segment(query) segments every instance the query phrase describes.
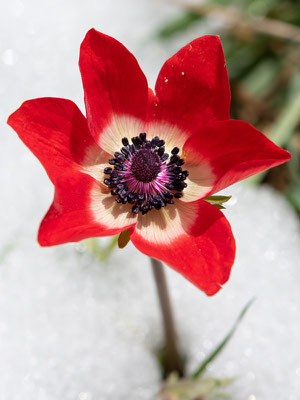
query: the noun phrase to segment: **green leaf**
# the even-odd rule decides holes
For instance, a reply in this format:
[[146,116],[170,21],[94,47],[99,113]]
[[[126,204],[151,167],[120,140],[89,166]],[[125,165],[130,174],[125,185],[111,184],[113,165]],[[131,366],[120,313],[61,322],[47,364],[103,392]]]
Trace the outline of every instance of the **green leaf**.
[[252,68],[252,70],[246,75],[242,81],[245,86],[247,90],[252,96],[256,96],[262,98],[268,91],[273,82],[277,82],[277,77],[279,73],[279,64],[276,60],[267,58],[269,59],[264,59]]
[[242,320],[254,300],[254,298],[247,303],[240,313],[232,328],[221,342],[206,358],[202,363],[198,369],[192,374],[193,379],[197,378],[204,372],[207,365],[216,358],[216,356],[220,353],[231,338],[236,330],[239,324]]
[[300,70],[294,77],[291,81],[290,85],[289,92],[288,100],[286,106],[282,111],[273,127],[272,132],[270,139],[275,142],[279,146],[285,145],[293,133],[300,121]]
[[7,244],[2,248],[2,251],[0,253],[0,264],[2,264],[6,258],[11,252],[14,248],[16,243],[12,242]]
[[104,246],[100,246],[100,245],[97,239],[93,238],[85,241],[85,245],[95,258],[96,258],[101,262],[106,261],[108,257],[109,257],[116,246],[118,241],[118,236],[114,236],[110,241],[108,245]]
[[157,36],[161,39],[166,39],[174,35],[175,34],[185,30],[191,26],[194,22],[199,20],[203,17],[201,15],[191,12],[187,12],[175,19],[170,22],[165,26],[160,29],[157,34]]
[[[291,138],[295,131],[300,121],[300,72],[291,80],[288,98],[286,105],[282,110],[277,119],[273,125],[271,129],[272,134],[269,138],[276,144],[281,147],[287,144]],[[263,179],[267,171],[265,171],[247,179],[247,183],[256,184],[260,183]]]
[[292,205],[299,214],[300,212],[300,181],[297,183],[290,184],[289,188],[286,194],[287,198]]
[[118,238],[118,247],[122,249],[129,243],[130,239],[129,231],[128,229],[122,232],[121,232]]

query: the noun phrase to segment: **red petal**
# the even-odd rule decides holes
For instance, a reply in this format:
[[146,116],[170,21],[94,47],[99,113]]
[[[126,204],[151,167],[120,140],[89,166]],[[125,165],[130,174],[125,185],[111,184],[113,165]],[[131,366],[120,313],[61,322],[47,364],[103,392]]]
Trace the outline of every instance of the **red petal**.
[[77,170],[82,167],[78,164],[92,163],[91,156],[93,153],[99,157],[101,150],[96,144],[91,135],[88,129],[86,119],[76,105],[72,102],[68,100],[56,98],[40,98],[24,102],[19,109],[14,112],[8,119],[8,123],[18,134],[20,138],[29,148],[44,166],[51,180],[55,182],[57,177],[69,170]]
[[[277,146],[252,126],[245,122],[237,120],[222,121],[215,122],[205,127],[200,131],[189,138],[184,146],[184,151],[186,155],[186,162],[185,166],[188,170],[190,162],[193,165],[198,158],[199,166],[203,160],[210,164],[212,171],[215,176],[215,181],[212,189],[207,195],[217,192],[226,187],[250,176],[268,169],[283,163],[290,159],[290,154]],[[190,174],[188,179],[197,181],[197,177]],[[203,197],[201,196],[199,190],[199,197]]]
[[111,37],[91,29],[87,34],[81,45],[79,63],[85,95],[85,100],[88,123],[91,131],[97,142],[103,130],[111,121],[114,114],[122,115],[125,114],[136,117],[140,119],[144,119],[146,114],[148,91],[147,81],[134,56],[120,43]]
[[136,224],[136,217],[131,211],[131,205],[121,205],[116,203],[114,197],[96,181],[89,175],[81,173],[63,175],[56,183],[54,200],[49,210],[43,220],[40,227],[38,238],[40,245],[45,246],[49,246],[56,245],[68,242],[75,242],[87,238],[92,237],[114,235]]
[[224,56],[220,39],[216,36],[204,36],[193,41],[183,48],[166,62],[162,68],[159,74],[156,85],[156,93],[159,100],[158,104],[153,108],[153,117],[161,119],[176,124],[181,128],[194,133],[200,126],[214,120],[223,120],[229,118],[230,98],[230,90]]
[[228,280],[235,255],[235,243],[229,223],[221,212],[206,202],[201,200],[193,203],[186,203],[178,202],[159,211],[153,210],[138,220],[137,226],[129,231],[133,243],[140,251],[149,256],[163,261],[209,295],[213,295],[220,290],[221,286]]

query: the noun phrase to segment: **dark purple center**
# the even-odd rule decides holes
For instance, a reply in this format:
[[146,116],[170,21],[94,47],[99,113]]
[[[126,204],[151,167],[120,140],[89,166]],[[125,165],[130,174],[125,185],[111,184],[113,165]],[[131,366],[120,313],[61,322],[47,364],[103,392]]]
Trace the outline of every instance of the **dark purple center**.
[[124,204],[128,203],[132,205],[132,212],[136,214],[140,212],[144,215],[154,208],[158,210],[170,204],[174,204],[175,201],[183,196],[183,191],[187,186],[186,179],[189,174],[187,170],[181,170],[185,160],[179,156],[180,150],[177,146],[171,150],[171,154],[165,153],[165,141],[157,136],[151,139],[147,139],[147,135],[144,131],[137,136],[131,138],[131,145],[127,137],[122,138],[122,146],[119,152],[114,152],[114,158],[109,159],[110,166],[104,167],[104,172],[107,176],[104,180],[105,185],[111,189],[111,194],[116,197],[116,202]]
[[150,149],[141,149],[133,154],[132,158],[131,171],[135,178],[139,181],[146,183],[153,181],[157,176],[160,171],[161,167],[161,162],[160,158],[157,153]]

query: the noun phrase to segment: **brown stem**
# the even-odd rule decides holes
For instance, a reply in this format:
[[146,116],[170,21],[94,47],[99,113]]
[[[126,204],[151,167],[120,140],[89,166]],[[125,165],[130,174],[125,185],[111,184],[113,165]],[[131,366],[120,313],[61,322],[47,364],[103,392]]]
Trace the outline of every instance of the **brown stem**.
[[203,14],[224,19],[228,26],[233,29],[244,31],[248,30],[252,32],[265,34],[283,39],[300,43],[300,30],[297,26],[281,21],[264,17],[251,17],[235,7],[230,6],[230,7],[214,4],[206,3],[196,4],[192,2],[180,0],[168,0],[173,3],[184,8],[185,9],[196,13]]
[[183,374],[183,368],[177,347],[177,338],[171,304],[167,284],[164,268],[161,262],[155,259],[151,258],[151,261],[153,273],[160,305],[164,328],[165,338],[165,372],[166,377],[170,372],[176,371],[181,377]]

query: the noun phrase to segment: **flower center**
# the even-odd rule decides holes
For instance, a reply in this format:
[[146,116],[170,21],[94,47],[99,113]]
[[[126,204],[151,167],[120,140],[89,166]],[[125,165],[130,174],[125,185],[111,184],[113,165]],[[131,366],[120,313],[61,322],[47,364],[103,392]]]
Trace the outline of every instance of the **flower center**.
[[146,183],[153,181],[157,176],[161,169],[161,162],[160,158],[157,153],[150,149],[146,149],[142,148],[133,154],[132,158],[131,167],[131,171],[134,177],[139,181]]
[[104,183],[111,189],[111,194],[116,197],[116,201],[123,204],[127,203],[132,204],[132,212],[145,214],[154,208],[159,209],[169,204],[174,204],[174,200],[183,196],[182,192],[187,186],[185,182],[188,172],[181,169],[185,161],[178,154],[180,150],[178,147],[174,147],[171,152],[171,156],[165,152],[165,142],[158,137],[148,140],[146,138],[146,133],[141,133],[140,135],[132,138],[132,145],[125,136],[122,140],[123,147],[114,154],[114,158],[110,159],[109,164],[113,167],[106,167],[103,172],[110,177],[104,179]]

